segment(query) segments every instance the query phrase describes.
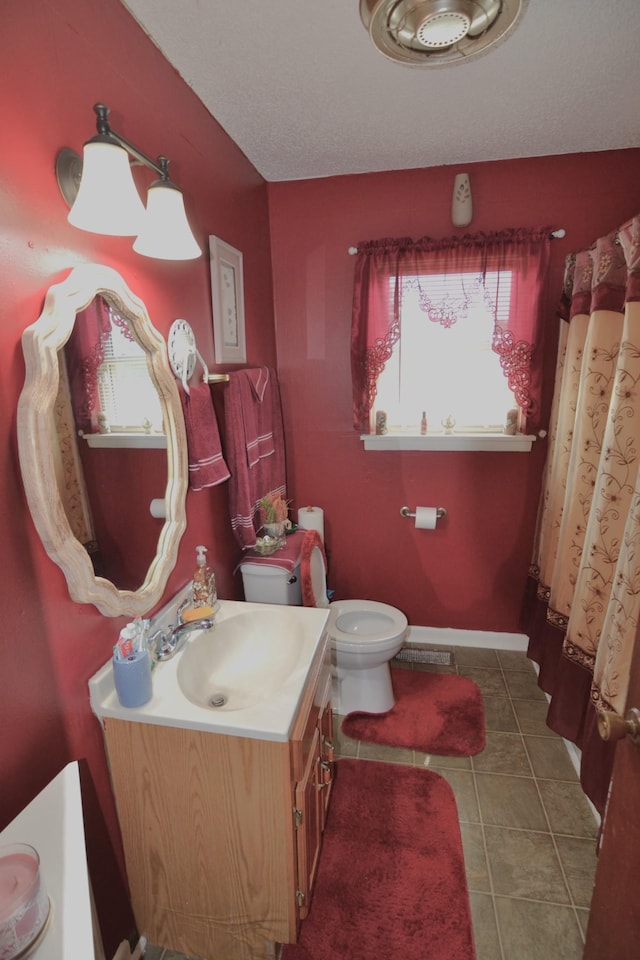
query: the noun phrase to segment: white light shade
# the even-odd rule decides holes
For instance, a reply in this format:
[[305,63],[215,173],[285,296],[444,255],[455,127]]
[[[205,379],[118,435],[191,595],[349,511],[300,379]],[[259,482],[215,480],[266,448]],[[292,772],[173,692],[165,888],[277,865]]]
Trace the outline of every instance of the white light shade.
[[159,259],[176,260],[186,260],[198,258],[202,252],[193,235],[186,216],[182,193],[169,181],[157,181],[150,186],[147,195],[146,216],[140,232],[133,246],[134,251],[142,255]]
[[77,196],[69,213],[68,220],[75,227],[95,233],[117,236],[134,236],[138,234],[146,211],[133,181],[127,151],[118,145],[96,141],[90,141],[84,145],[82,176]]

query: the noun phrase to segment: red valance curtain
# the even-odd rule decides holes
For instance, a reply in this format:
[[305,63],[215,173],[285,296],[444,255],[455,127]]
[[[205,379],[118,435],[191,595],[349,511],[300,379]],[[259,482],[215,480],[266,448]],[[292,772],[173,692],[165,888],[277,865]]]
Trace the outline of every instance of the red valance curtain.
[[[359,242],[356,259],[351,334],[351,357],[354,427],[360,432],[370,432],[378,378],[401,335],[401,311],[404,280],[425,275],[472,274],[483,284],[487,273],[498,273],[498,280],[492,284],[492,293],[485,287],[485,301],[491,301],[495,321],[492,348],[499,355],[502,369],[531,428],[535,429],[539,417],[542,371],[542,292],[547,270],[551,228],[517,229],[436,240],[426,237],[416,241],[406,238]],[[497,322],[500,277],[510,271],[511,294],[508,318]]]

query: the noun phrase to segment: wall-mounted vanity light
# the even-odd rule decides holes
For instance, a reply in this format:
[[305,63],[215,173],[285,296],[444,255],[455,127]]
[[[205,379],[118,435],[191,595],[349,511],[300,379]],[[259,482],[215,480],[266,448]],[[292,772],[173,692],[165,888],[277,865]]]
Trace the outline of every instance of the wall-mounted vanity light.
[[[136,236],[133,249],[141,255],[168,260],[185,260],[198,258],[202,252],[192,233],[186,215],[182,193],[168,177],[168,159],[160,155],[156,162],[111,128],[108,121],[109,108],[98,102],[94,107],[97,118],[97,134],[84,145],[82,160],[72,149],[62,148],[56,159],[56,174],[61,192],[71,209],[67,218],[72,225],[90,232],[119,236]],[[129,157],[155,171],[160,176],[148,188],[146,211],[132,177]]]

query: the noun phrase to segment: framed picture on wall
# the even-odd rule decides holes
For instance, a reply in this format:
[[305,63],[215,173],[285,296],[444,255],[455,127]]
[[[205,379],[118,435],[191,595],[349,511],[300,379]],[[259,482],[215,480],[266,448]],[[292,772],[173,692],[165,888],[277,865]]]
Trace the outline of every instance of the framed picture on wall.
[[215,357],[216,363],[246,363],[246,350],[243,281],[243,260],[242,253],[215,236],[209,236],[209,242]]

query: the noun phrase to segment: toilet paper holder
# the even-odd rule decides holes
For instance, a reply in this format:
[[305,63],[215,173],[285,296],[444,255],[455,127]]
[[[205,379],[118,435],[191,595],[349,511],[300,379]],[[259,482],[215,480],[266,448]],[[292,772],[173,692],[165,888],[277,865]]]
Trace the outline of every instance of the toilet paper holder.
[[[416,518],[416,513],[411,511],[407,506],[403,506],[400,510],[401,516],[409,518]],[[447,509],[439,506],[436,510],[437,519],[444,519],[447,515]]]

